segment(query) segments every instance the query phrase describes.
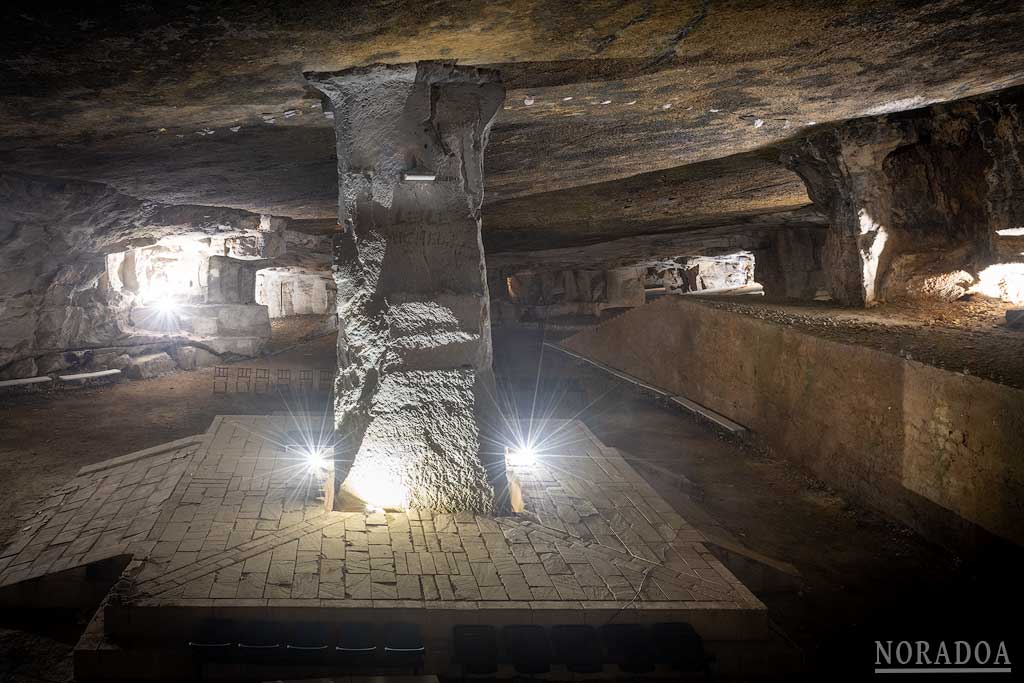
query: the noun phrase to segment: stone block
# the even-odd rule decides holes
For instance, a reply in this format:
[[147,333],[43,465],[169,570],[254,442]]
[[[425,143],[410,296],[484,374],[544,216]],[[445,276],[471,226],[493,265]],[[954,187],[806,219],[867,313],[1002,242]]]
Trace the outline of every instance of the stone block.
[[267,306],[253,305],[231,305],[219,306],[216,311],[217,315],[218,333],[224,336],[270,337],[270,324]]
[[179,346],[174,349],[172,353],[174,358],[178,365],[182,370],[192,370],[197,368],[208,367],[218,364],[220,361],[219,357],[202,348],[191,346]]
[[220,303],[251,304],[255,303],[256,277],[255,272],[265,266],[265,262],[236,259],[225,256],[215,255],[210,257],[207,263],[207,286],[206,299],[207,303]]
[[145,379],[155,377],[172,372],[178,369],[177,363],[166,353],[160,353],[150,354],[134,357],[131,363],[125,370],[125,374],[132,379]]

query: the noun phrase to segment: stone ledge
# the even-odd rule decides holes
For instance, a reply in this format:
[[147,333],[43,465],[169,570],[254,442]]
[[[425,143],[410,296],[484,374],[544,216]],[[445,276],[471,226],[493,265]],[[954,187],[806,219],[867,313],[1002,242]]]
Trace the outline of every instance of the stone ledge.
[[183,438],[107,460],[82,467],[78,472],[76,476],[98,472],[149,457],[203,442],[206,437],[204,433]]

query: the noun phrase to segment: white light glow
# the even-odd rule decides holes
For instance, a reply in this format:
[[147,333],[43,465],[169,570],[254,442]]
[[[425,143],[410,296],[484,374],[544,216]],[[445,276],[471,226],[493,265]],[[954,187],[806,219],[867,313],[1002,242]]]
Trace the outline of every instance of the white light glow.
[[524,446],[510,447],[507,451],[507,460],[508,464],[514,467],[531,467],[537,462],[537,451],[530,445],[522,445]]
[[408,181],[420,181],[431,182],[436,180],[436,174],[416,173],[403,173],[403,180]]
[[396,509],[403,510],[408,506],[408,492],[402,484],[396,477],[381,469],[371,466],[359,466],[350,472],[344,483],[344,488],[363,501],[370,510]]
[[174,314],[178,308],[178,303],[169,297],[163,297],[156,302],[156,307],[161,314],[168,315]]
[[1024,227],[1018,227],[1014,228],[1008,228],[1004,229],[996,230],[996,234],[999,236],[1024,236]]
[[989,266],[979,273],[978,282],[968,291],[1015,304],[1024,303],[1024,263],[1002,263]]
[[876,300],[876,289],[878,270],[881,256],[887,242],[887,232],[885,227],[875,221],[863,208],[859,213],[859,220],[861,239],[861,255],[865,302],[872,305]]
[[322,478],[333,466],[334,451],[332,446],[324,441],[311,438],[304,434],[302,438],[303,443],[286,444],[285,449],[288,458],[296,463],[297,469],[317,478]]
[[328,468],[328,454],[325,449],[313,447],[310,448],[303,448],[303,453],[309,470],[315,472],[320,472]]

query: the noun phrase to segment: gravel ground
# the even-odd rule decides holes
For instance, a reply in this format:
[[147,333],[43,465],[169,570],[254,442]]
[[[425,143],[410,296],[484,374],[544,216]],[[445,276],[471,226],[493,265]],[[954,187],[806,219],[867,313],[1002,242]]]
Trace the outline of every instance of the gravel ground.
[[698,298],[705,305],[754,317],[774,323],[792,326],[811,334],[840,342],[871,347],[955,372],[961,372],[1019,388],[1024,388],[1024,331],[1009,329],[1005,323],[1005,312],[1010,305],[979,298],[970,301],[938,302],[900,302],[884,304],[870,309],[851,309],[813,304],[777,304],[745,298],[741,299]]

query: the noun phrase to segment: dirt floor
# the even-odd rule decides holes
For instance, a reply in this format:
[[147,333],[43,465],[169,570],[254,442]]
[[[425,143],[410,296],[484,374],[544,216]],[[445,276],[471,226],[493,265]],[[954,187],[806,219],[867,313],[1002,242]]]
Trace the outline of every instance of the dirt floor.
[[[82,466],[205,431],[216,414],[259,414],[284,408],[279,394],[237,393],[232,379],[226,393],[214,393],[213,367],[138,381],[126,381],[111,385],[0,396],[0,480],[6,483],[4,496],[0,497],[0,538],[6,538],[25,517],[33,513],[32,503],[43,494],[73,477]],[[241,367],[312,369],[335,367],[335,335],[326,335],[274,355],[234,364]]]
[[[0,395],[0,481],[5,485],[0,501],[0,544],[35,511],[36,501],[48,491],[71,479],[82,466],[205,431],[216,414],[263,414],[288,408],[323,410],[323,399],[291,397],[286,403],[279,394],[238,393],[231,382],[227,393],[213,393],[214,369],[208,368],[145,380],[79,389]],[[69,682],[73,677],[71,651],[91,615],[73,612],[0,614],[0,683]],[[292,368],[294,377],[299,369],[333,368],[336,363],[335,336],[331,334],[301,341],[320,332],[318,321],[296,318],[275,323],[269,357],[234,364],[241,367]]]
[[839,308],[825,304],[779,304],[766,302],[756,297],[729,298],[694,297],[708,305],[755,317],[775,323],[794,326],[811,334],[842,342],[872,347],[955,372],[961,372],[1019,388],[1024,388],[1024,330],[1012,330],[1006,326],[1005,311],[1014,306],[982,297],[950,302],[912,301],[886,303],[869,309]]
[[[801,649],[815,680],[857,678],[873,661],[874,638],[966,637],[976,633],[1005,638],[1004,621],[1020,613],[1019,577],[1024,566],[1017,555],[992,548],[969,558],[932,546],[916,534],[850,502],[788,463],[727,440],[686,414],[639,395],[595,371],[548,350],[541,360],[542,331],[495,330],[496,368],[500,383],[520,415],[580,416],[604,442],[621,449],[684,516],[705,532],[796,568],[798,576],[769,573],[769,582],[751,575],[748,567],[729,565],[746,582],[764,584],[757,592],[781,631]],[[83,465],[203,431],[218,413],[264,413],[284,407],[279,397],[213,393],[211,369],[98,388],[0,398],[0,480],[7,484],[0,505],[0,539],[14,529],[39,495],[70,478]],[[69,681],[71,676],[70,652],[88,614],[35,615],[32,624],[0,618],[0,682]],[[329,334],[253,364],[257,367],[329,368],[334,362],[334,336]]]

